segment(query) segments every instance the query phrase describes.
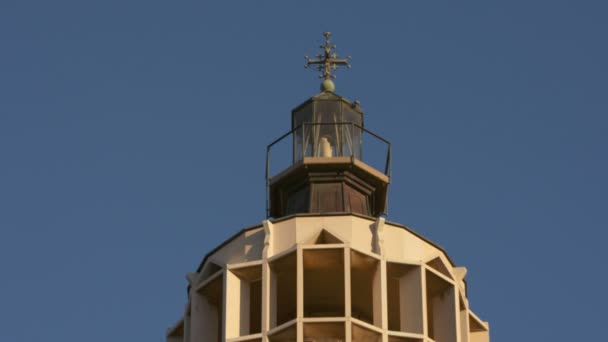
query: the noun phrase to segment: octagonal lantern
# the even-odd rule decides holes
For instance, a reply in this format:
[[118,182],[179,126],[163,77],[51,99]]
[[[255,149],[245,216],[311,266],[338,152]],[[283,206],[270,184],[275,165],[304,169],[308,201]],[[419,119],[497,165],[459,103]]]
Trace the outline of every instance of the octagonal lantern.
[[[292,111],[292,130],[268,146],[267,173],[268,195],[268,217],[279,217],[302,213],[338,213],[347,212],[370,216],[378,216],[386,213],[387,187],[389,183],[390,155],[390,142],[363,128],[363,113],[357,101],[353,103],[329,91],[324,91],[312,97]],[[273,149],[278,143],[287,140],[287,136],[292,138],[292,153],[290,166],[275,174],[269,174],[269,159],[274,158]],[[369,156],[376,155],[380,161],[385,155],[384,171],[380,171],[377,164],[371,167],[363,157],[364,148],[371,149],[376,144],[380,144],[383,150],[375,150]],[[364,147],[364,139],[368,145]]]
[[306,157],[335,157],[352,156],[361,160],[362,148],[363,113],[357,104],[353,104],[331,92],[323,92],[313,97],[292,111],[292,120],[294,154],[294,162]]

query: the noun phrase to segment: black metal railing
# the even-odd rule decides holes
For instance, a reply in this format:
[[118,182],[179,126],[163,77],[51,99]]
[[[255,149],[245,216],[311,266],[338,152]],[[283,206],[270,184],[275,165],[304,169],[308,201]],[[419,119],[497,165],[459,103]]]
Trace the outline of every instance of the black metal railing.
[[[266,176],[267,210],[269,206],[269,185],[270,179],[305,157],[353,157],[382,172],[391,179],[391,143],[380,136],[354,123],[303,123],[284,134],[267,146],[266,159]],[[323,137],[330,140],[323,141]]]

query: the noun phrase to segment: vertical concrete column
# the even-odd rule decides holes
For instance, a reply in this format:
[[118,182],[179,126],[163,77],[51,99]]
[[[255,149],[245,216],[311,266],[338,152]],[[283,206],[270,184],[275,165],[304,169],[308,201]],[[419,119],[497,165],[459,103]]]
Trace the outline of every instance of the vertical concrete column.
[[345,309],[345,317],[351,318],[352,312],[352,306],[351,297],[352,299],[351,290],[351,257],[350,248],[344,248],[344,289],[345,289],[344,293],[345,299],[344,297]]
[[381,217],[378,217],[375,224],[376,244],[375,248],[376,252],[381,257],[379,265],[380,289],[380,305],[374,305],[374,317],[380,317],[382,331],[383,329],[382,338],[382,342],[388,342],[388,297],[387,290],[388,286],[387,271],[387,262],[385,254],[384,241],[385,218]]
[[222,287],[223,291],[222,302],[223,307],[222,314],[220,318],[222,322],[221,325],[221,334],[220,341],[226,341],[227,331],[227,304],[231,303],[227,300],[228,288],[228,274],[229,272],[224,265],[224,271],[222,275]]
[[352,341],[352,321],[350,317],[347,317],[345,321],[345,341]]
[[267,329],[269,330],[277,325],[277,310],[278,312],[277,305],[278,307],[277,299],[275,295],[277,292],[277,281],[276,277],[272,275],[272,270],[270,269],[270,265],[268,265],[269,275],[269,294],[270,300],[268,304],[269,311],[269,319],[270,327]]
[[241,300],[246,299],[243,295],[241,287],[241,281],[236,275],[229,271],[226,271],[225,276],[225,290],[224,294],[225,302],[224,308],[226,320],[225,321],[225,332],[226,338],[234,338],[240,336],[241,328],[242,325],[247,323],[242,314],[248,314],[248,312],[242,312],[243,305],[241,305]]
[[469,326],[468,311],[468,307],[466,306],[464,307],[460,307],[459,320],[460,324],[460,336],[461,338],[460,342],[468,342],[470,338],[469,337],[469,332],[470,328]]
[[270,272],[269,265],[265,257],[262,264],[262,311],[261,324],[262,342],[267,342],[267,333],[270,328],[271,319],[270,314],[270,308],[272,307],[271,296],[271,289]]
[[[383,284],[382,275],[382,261],[380,261],[375,271],[371,276],[373,277],[373,288],[372,292],[373,300],[372,302],[373,306],[373,324],[379,327],[383,327],[383,317],[385,310],[387,319],[388,321],[388,309],[386,310],[382,300],[383,292],[386,292],[388,277]],[[387,294],[386,302],[388,306],[388,294]]]
[[345,341],[352,341],[352,305],[351,282],[351,251],[350,246],[344,249],[344,286],[345,292],[344,290],[345,315],[346,318],[345,323]]
[[417,267],[414,269],[409,271],[399,279],[400,299],[400,330],[405,331],[419,333],[423,333],[423,314],[422,303],[424,299],[422,296],[422,283],[421,274],[423,271],[423,267]]
[[190,338],[190,342],[202,341],[203,337],[202,327],[205,322],[203,314],[204,309],[202,301],[204,300],[201,295],[197,293],[192,287],[190,293],[190,317],[188,327]]
[[190,306],[191,304],[189,300],[184,315],[184,342],[190,342],[191,340],[191,332],[190,334],[191,328],[191,321]]
[[186,278],[189,284],[189,289],[188,300],[183,317],[184,317],[184,342],[191,342],[191,321],[192,303],[194,299],[193,296],[196,296],[194,289],[196,285],[199,274],[197,273],[187,273]]
[[429,331],[428,326],[428,307],[427,302],[428,302],[427,298],[428,298],[427,290],[427,286],[426,271],[424,267],[425,266],[421,267],[422,293],[422,314],[423,328],[423,332],[425,336],[428,336]]
[[466,342],[461,339],[461,330],[460,315],[458,286],[454,285],[452,288],[452,294],[454,302],[453,307],[454,309],[453,316],[455,320],[455,329],[456,335],[454,340],[457,342]]
[[[388,300],[387,289],[388,285],[387,272],[387,264],[386,259],[383,255],[380,264],[380,284],[381,304],[379,310],[381,321],[381,327],[383,331],[382,340],[384,342],[388,342],[388,337],[387,333],[388,329]],[[374,309],[374,316],[378,310],[377,306],[375,304]]]
[[[264,220],[263,224],[265,236],[264,239],[264,245],[262,253],[262,299],[262,309],[261,324],[262,342],[267,342],[268,340],[267,334],[271,324],[276,324],[276,316],[274,320],[271,319],[271,309],[275,303],[271,302],[272,295],[271,272],[268,261],[268,257],[272,252],[272,242],[273,224],[268,220]],[[274,310],[275,314],[276,315],[276,310]]]
[[303,255],[303,251],[302,246],[298,244],[296,254],[297,252],[297,275],[296,279],[297,283],[297,313],[296,317],[297,323],[297,342],[304,342],[303,330],[304,304],[304,276]]
[[384,245],[384,234],[385,222],[385,218],[381,217],[378,217],[375,223],[375,230],[374,232],[375,236],[374,238],[375,244],[373,247],[373,252],[381,256],[385,256]]
[[263,254],[263,259],[266,260],[270,254],[271,256],[273,252],[272,248],[273,246],[273,234],[274,227],[271,221],[267,220],[264,220],[263,223],[264,231],[265,235],[264,240],[264,246],[262,254]]
[[[459,324],[458,324],[460,331],[459,335],[460,337],[460,342],[469,342],[469,330],[468,309],[468,305],[466,297],[466,285],[464,282],[465,277],[467,273],[467,269],[464,267],[454,267],[453,272],[455,276],[456,285],[456,289],[457,305]],[[462,306],[460,305],[461,295],[462,293]]]
[[439,295],[435,295],[432,299],[430,305],[433,305],[433,320],[432,324],[434,335],[434,340],[442,342],[455,342],[459,339],[457,319],[456,307],[457,299],[455,295],[454,285],[450,284],[448,289],[443,290],[444,292]]

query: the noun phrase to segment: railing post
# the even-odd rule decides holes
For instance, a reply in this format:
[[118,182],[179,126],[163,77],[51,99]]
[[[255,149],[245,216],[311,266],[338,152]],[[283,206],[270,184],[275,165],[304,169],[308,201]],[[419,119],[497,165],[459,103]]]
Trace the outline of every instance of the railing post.
[[351,154],[351,158],[352,160],[355,156],[355,149],[358,148],[354,145],[358,143],[355,140],[356,135],[355,131],[355,127],[353,123],[352,122],[350,123],[351,127],[351,148],[350,146]]
[[391,158],[392,148],[390,143],[389,142],[388,147],[387,156],[385,168],[385,173],[389,178],[390,179],[390,168]]
[[[297,143],[296,138],[297,140],[297,134],[292,134],[292,164],[295,163],[296,157],[296,151]],[[295,129],[297,129],[296,127]]]
[[301,146],[301,159],[303,160],[305,156],[306,151],[306,147],[305,143],[306,139],[305,134],[306,134],[305,125],[303,124],[300,125],[301,133],[301,139],[302,137]]
[[267,145],[266,158],[266,170],[265,175],[266,191],[266,218],[270,217],[269,208],[269,162],[271,145]]

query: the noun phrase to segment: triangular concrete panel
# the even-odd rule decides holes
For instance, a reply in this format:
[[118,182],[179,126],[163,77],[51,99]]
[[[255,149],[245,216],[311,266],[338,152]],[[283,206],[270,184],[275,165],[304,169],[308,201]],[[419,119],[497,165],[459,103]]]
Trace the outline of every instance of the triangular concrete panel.
[[341,244],[344,242],[343,241],[327,231],[324,228],[314,240],[313,244]]
[[222,267],[210,261],[208,261],[203,267],[203,268],[200,273],[201,273],[199,280],[200,283],[216,273],[223,269],[222,268]]
[[453,279],[452,275],[450,273],[448,268],[444,263],[442,259],[439,256],[426,263],[426,264],[440,273],[451,279]]

